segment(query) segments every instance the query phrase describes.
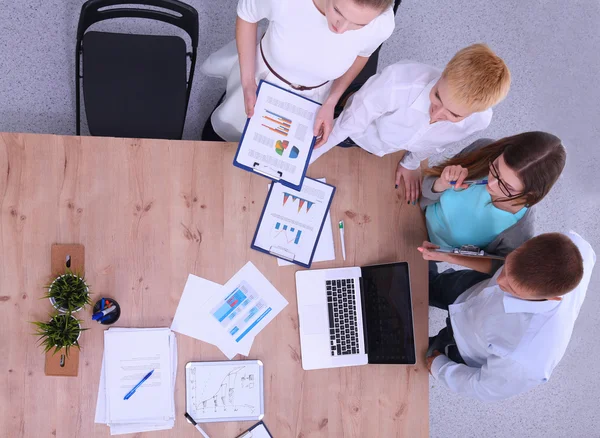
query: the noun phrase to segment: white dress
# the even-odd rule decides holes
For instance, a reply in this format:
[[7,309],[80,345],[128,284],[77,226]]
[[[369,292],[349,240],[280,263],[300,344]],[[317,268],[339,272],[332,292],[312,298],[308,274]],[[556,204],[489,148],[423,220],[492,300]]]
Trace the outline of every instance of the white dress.
[[[273,75],[264,63],[258,45],[256,55],[256,81],[265,80],[322,103],[327,97],[333,81],[344,74],[354,62],[357,56],[368,57],[390,36],[394,28],[394,16],[391,7],[363,28],[338,35],[329,30],[325,16],[317,9],[312,0],[239,0],[237,11],[238,16],[245,21],[254,23],[264,19],[269,19],[269,25],[262,42],[265,57],[274,71],[291,83],[309,87],[316,86],[328,81],[326,85],[308,91],[296,91]],[[245,113],[236,43],[232,41],[221,49],[209,56],[200,69],[208,76],[227,78],[226,96],[224,101],[214,112],[211,119],[215,132],[226,141],[239,141],[247,118]]]

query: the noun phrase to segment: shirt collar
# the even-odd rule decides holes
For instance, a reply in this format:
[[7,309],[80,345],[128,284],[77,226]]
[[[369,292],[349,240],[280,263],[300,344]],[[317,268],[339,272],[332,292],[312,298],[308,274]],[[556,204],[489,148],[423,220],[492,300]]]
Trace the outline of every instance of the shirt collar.
[[439,75],[429,82],[421,92],[419,95],[411,105],[410,108],[416,110],[425,114],[429,115],[429,109],[431,104],[429,96],[431,90],[438,80],[440,79],[441,75]]
[[505,313],[530,313],[534,314],[547,312],[553,309],[561,303],[561,301],[552,300],[538,301],[531,301],[518,298],[508,293],[504,292],[503,302],[505,311]]

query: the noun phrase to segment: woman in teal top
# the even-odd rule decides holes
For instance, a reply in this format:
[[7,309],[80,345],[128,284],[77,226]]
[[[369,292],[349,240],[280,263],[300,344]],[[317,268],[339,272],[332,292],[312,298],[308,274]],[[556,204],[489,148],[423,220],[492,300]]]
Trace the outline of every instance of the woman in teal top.
[[566,151],[557,137],[543,132],[527,132],[495,141],[487,139],[478,140],[456,156],[425,172],[427,176],[423,183],[423,198],[420,205],[425,209],[426,223],[431,243],[427,242],[419,249],[427,260],[457,263],[482,272],[491,273],[501,265],[486,259],[469,258],[430,251],[436,247],[459,247],[463,245],[476,245],[490,254],[504,256],[533,236],[533,222],[532,207],[545,197],[562,172],[566,159]]

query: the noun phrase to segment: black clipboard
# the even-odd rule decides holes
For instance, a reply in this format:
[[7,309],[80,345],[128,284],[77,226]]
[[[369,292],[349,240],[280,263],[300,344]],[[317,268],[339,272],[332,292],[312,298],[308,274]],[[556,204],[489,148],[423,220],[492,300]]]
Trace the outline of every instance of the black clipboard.
[[[297,190],[301,189],[309,165],[316,139],[313,135],[308,154],[298,185],[286,180],[286,173],[285,169],[277,169],[270,164],[262,161],[261,153],[256,151],[254,156],[252,165],[243,164],[239,160],[241,150],[251,119],[248,117],[233,161],[234,166],[263,176],[288,187]],[[279,86],[263,80],[258,83],[257,94],[257,98],[262,88],[266,84],[284,91],[290,94],[313,103],[321,107],[320,103],[285,89]],[[308,127],[312,132],[313,126]]]
[[265,203],[263,207],[251,245],[252,249],[286,260],[290,262],[309,269],[315,254],[318,243],[322,233],[323,227],[327,218],[327,214],[330,210],[333,199],[336,191],[336,187],[330,184],[325,183],[312,178],[306,177],[307,179],[332,188],[331,194],[317,234],[317,237],[308,263],[303,263],[295,259],[294,253],[288,253],[284,254],[273,250],[272,247],[268,249],[263,248],[256,245],[256,239],[264,217],[267,206],[269,204],[275,183],[271,184]]
[[256,429],[257,428],[262,426],[268,435],[269,437],[273,438],[273,435],[272,435],[263,421],[260,421],[245,432],[238,436],[237,438],[252,438],[252,431]]

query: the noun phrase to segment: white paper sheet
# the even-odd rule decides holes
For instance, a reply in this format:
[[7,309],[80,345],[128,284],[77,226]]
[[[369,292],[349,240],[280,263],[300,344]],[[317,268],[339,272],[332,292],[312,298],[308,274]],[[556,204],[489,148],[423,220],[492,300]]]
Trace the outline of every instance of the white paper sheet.
[[223,286],[192,274],[189,275],[171,326],[172,330],[216,346],[230,359],[239,354],[248,355],[252,344],[246,345],[242,348],[230,337],[220,337],[217,335],[221,327],[216,320],[205,312],[200,312],[201,309],[205,309],[210,298],[222,292]]
[[265,82],[261,82],[254,110],[254,116],[250,119],[242,141],[237,159],[238,163],[262,172],[273,178],[285,180],[296,186],[300,186],[313,140],[313,127],[320,104],[311,101]]
[[218,337],[219,341],[227,343],[232,340],[242,349],[249,349],[255,336],[271,321],[275,318],[288,303],[284,298],[250,261],[236,273],[223,287],[221,292],[214,295],[208,300],[198,318],[211,318],[218,323],[218,327],[213,334]]
[[[335,260],[335,252],[331,219],[330,212],[328,212],[323,227],[315,252],[312,262],[318,262]],[[289,266],[294,264],[278,257],[277,262],[279,266]],[[326,178],[318,178],[317,180],[326,184]]]
[[282,258],[296,261],[308,265],[316,246],[322,224],[327,215],[330,201],[335,189],[331,186],[309,178],[305,178],[303,184],[302,191],[293,190],[278,183],[274,183],[271,190],[254,240],[253,245]]
[[[169,336],[170,374],[170,386],[169,395],[171,410],[165,417],[169,417],[169,420],[150,421],[142,423],[130,423],[110,424],[108,415],[107,394],[105,357],[103,356],[97,400],[95,416],[95,422],[107,424],[110,426],[111,435],[116,435],[130,433],[171,429],[174,425],[174,405],[175,407],[174,393],[177,371],[177,345],[175,333],[165,328],[112,328],[108,330],[112,333],[119,332],[138,332],[158,331],[167,332]],[[136,393],[130,400],[137,395],[137,390]]]

